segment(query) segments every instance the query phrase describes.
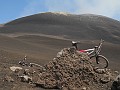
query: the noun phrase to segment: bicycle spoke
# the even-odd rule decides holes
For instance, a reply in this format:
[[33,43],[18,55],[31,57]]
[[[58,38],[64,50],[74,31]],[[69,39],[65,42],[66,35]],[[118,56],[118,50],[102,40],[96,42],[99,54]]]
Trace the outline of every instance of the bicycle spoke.
[[108,62],[104,56],[98,56],[97,61],[98,59],[98,64],[96,61],[96,57],[92,57],[91,59],[91,63],[93,64],[93,66],[103,69],[101,68],[106,68],[108,66]]
[[105,68],[106,66],[106,62],[104,58],[100,57],[98,59],[99,62],[98,67],[101,68]]

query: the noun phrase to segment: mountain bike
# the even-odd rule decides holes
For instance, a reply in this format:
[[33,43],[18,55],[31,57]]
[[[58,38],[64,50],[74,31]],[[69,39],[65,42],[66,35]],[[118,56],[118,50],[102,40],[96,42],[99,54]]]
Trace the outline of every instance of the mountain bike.
[[[83,50],[79,50],[80,52],[87,53],[90,58],[90,60],[95,67],[102,68],[107,68],[109,63],[108,59],[104,56],[100,54],[102,45],[104,41],[105,40],[101,40],[98,46],[93,47],[95,48]],[[73,46],[78,50],[77,46],[78,42],[72,41],[72,46]]]

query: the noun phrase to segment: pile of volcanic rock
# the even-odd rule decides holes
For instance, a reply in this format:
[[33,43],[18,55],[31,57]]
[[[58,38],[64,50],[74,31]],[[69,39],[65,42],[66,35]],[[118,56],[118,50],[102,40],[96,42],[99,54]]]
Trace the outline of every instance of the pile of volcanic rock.
[[[41,69],[40,73],[39,73],[37,81],[34,82],[36,85],[44,88],[55,88],[63,90],[94,90],[94,88],[96,89],[96,87],[100,88],[110,88],[107,86],[104,87],[104,84],[109,83],[112,79],[112,74],[109,69],[100,69],[96,67],[94,67],[90,61],[90,60],[87,54],[86,53],[82,53],[76,50],[74,49],[76,48],[64,48],[57,54],[56,58],[55,58],[47,64],[43,66],[43,69]],[[99,89],[102,90],[104,89]],[[94,85],[95,87],[93,87]]]
[[[12,75],[16,75],[22,82],[24,82],[40,87],[48,89],[52,89],[69,90],[110,90],[112,83],[114,80],[115,74],[109,69],[101,69],[97,67],[94,66],[90,60],[88,55],[85,53],[80,52],[78,51],[74,48],[65,48],[58,52],[56,57],[48,63],[43,66],[33,63],[27,66],[20,66],[22,67],[14,66],[10,67],[10,69],[16,73]],[[12,77],[7,76],[6,78],[5,76],[5,81],[12,82],[20,81]],[[119,85],[120,87],[120,83],[118,86],[118,81],[115,81],[112,88],[118,88]],[[114,89],[112,90],[116,90],[118,89]],[[116,80],[118,80],[117,78]],[[32,67],[31,65],[32,64]]]

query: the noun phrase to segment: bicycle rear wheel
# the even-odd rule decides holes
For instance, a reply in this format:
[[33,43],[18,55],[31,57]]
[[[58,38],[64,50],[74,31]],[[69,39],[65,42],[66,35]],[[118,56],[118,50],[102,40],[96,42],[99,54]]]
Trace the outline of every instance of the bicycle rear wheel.
[[[101,55],[98,55],[97,58],[95,56],[91,56],[90,59],[92,63],[95,67],[97,67],[101,69],[109,67],[108,66],[109,62],[107,58]],[[97,62],[98,59],[98,64]],[[96,59],[97,59],[97,60],[96,61]]]

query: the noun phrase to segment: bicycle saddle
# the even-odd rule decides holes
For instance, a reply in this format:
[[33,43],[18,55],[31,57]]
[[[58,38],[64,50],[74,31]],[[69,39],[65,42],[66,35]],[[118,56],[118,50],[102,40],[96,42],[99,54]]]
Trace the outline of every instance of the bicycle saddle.
[[77,42],[76,41],[72,41],[72,44],[77,44]]
[[98,48],[98,46],[95,46],[95,48]]

